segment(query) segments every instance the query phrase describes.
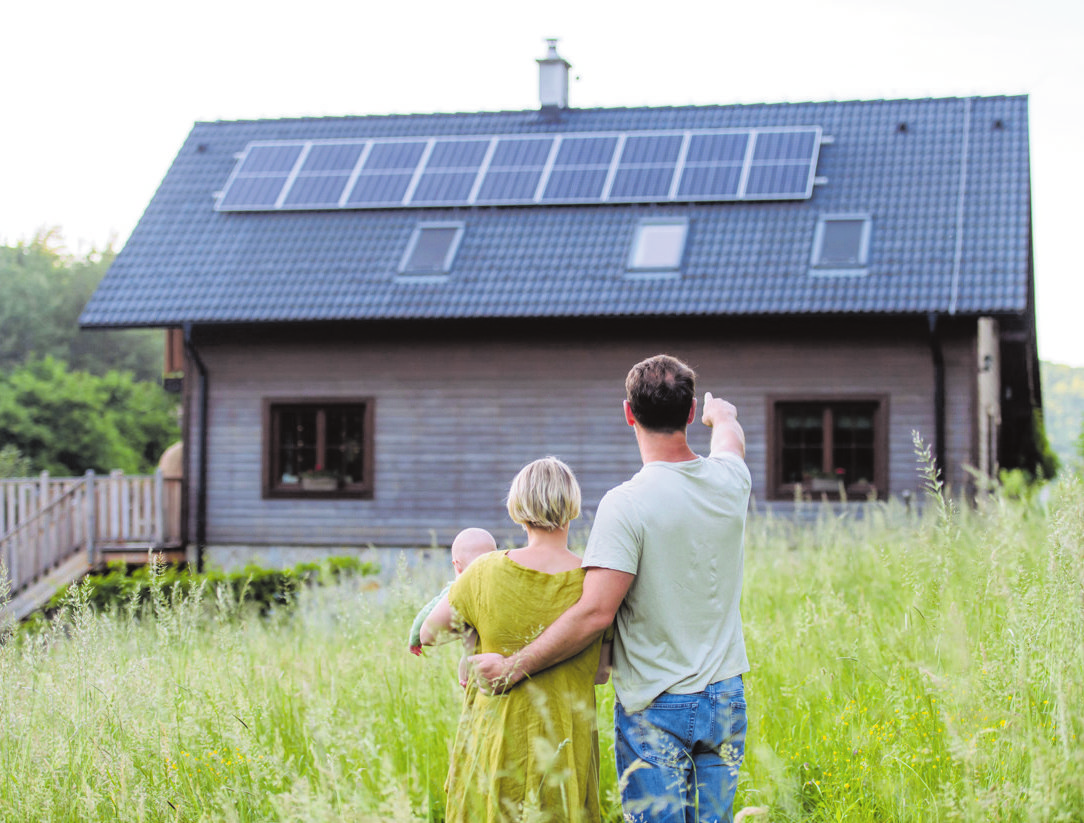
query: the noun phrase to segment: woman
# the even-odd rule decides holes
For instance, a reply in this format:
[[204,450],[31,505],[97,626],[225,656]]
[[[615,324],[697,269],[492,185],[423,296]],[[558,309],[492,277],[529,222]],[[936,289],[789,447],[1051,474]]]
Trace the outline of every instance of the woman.
[[[600,820],[598,789],[598,751],[594,683],[606,681],[610,648],[600,639],[578,655],[527,680],[504,695],[486,695],[469,684],[452,754],[447,785],[447,823],[468,823],[530,820],[593,823]],[[478,651],[511,654],[528,643],[580,598],[584,574],[580,557],[568,550],[569,524],[580,512],[580,488],[570,468],[558,459],[547,457],[524,466],[512,482],[507,505],[511,518],[524,527],[528,538],[524,547],[481,556],[465,570],[422,627],[422,644],[431,645],[473,626],[478,636]]]

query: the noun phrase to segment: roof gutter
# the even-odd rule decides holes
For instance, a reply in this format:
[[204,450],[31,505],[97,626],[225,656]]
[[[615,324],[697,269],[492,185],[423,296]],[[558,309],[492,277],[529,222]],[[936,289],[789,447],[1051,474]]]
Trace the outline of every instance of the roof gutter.
[[197,572],[204,572],[204,558],[206,542],[207,478],[207,458],[208,436],[207,422],[209,417],[208,407],[208,373],[206,367],[192,341],[192,322],[185,322],[182,327],[185,352],[196,366],[199,376],[200,409],[198,422],[200,439],[197,457],[198,462],[197,473],[197,503],[196,526]]
[[939,328],[939,315],[935,312],[930,312],[928,316],[929,336],[931,353],[934,370],[934,408],[935,430],[935,451],[936,467],[943,481],[946,476],[945,453],[945,416],[946,402],[944,358]]

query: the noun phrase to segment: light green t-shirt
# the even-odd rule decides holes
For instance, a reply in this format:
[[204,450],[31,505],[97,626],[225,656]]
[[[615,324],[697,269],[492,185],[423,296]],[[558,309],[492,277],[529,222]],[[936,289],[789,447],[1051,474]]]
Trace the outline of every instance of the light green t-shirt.
[[751,485],[750,471],[738,455],[725,454],[675,463],[652,461],[626,482],[608,492],[601,500],[588,541],[582,566],[607,568],[637,575],[617,613],[612,675],[616,693],[626,711],[641,711],[663,692],[686,694],[704,690],[709,684],[749,671],[739,609],[742,584],[744,530]]

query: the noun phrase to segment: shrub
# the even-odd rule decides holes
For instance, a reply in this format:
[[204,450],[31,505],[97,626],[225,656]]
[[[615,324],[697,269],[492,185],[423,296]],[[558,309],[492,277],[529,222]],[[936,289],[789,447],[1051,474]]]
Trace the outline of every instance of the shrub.
[[111,612],[126,609],[141,612],[157,598],[171,603],[186,597],[202,587],[210,591],[224,590],[237,605],[254,607],[263,615],[273,610],[295,606],[301,587],[336,583],[343,577],[374,575],[379,569],[375,564],[352,557],[333,557],[320,562],[310,562],[283,569],[269,569],[251,565],[234,572],[212,571],[201,573],[178,567],[160,567],[154,563],[131,570],[122,562],[110,564],[106,573],[87,576],[81,583],[61,587],[46,606],[46,612],[55,612],[69,599],[71,586],[81,587],[80,595],[95,612]]

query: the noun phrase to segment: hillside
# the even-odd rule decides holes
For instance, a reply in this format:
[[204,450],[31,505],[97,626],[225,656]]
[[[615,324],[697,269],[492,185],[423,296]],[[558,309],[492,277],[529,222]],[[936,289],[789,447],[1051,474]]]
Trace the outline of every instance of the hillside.
[[1040,366],[1045,423],[1049,442],[1064,466],[1079,459],[1077,443],[1084,427],[1084,368],[1076,368],[1043,361]]

